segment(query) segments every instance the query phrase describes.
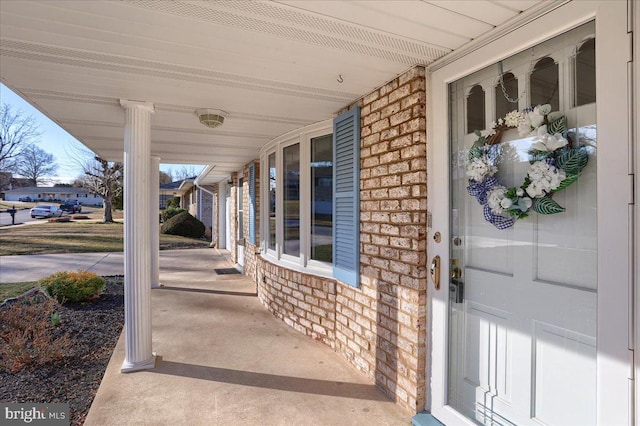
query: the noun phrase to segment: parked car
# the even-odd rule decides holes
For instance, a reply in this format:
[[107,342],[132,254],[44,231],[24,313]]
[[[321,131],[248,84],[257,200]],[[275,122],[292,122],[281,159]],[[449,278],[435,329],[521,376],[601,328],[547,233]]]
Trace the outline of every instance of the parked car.
[[59,216],[63,213],[58,207],[54,205],[44,204],[36,205],[36,206],[30,210],[30,214],[32,218],[41,217],[48,217]]
[[67,200],[60,204],[59,208],[63,211],[66,211],[72,213],[81,213],[82,209],[82,205],[79,201],[75,201]]
[[29,202],[33,201],[31,197],[29,196],[23,196],[25,197],[20,197],[19,196],[18,201],[23,202]]

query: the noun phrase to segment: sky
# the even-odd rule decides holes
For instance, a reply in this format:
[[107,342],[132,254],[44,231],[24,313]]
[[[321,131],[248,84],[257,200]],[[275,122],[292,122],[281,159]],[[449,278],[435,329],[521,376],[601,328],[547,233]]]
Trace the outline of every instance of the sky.
[[[73,146],[81,146],[88,149],[67,132],[7,87],[0,83],[0,102],[11,105],[13,112],[20,110],[26,115],[33,116],[38,123],[41,131],[40,142],[36,143],[36,146],[53,155],[58,166],[57,176],[48,177],[52,183],[72,183],[78,176],[82,175],[82,171],[73,161],[69,160],[66,152],[70,152]],[[173,172],[174,175],[185,165],[161,163],[160,169],[165,172]],[[204,166],[200,165],[186,165],[189,169],[199,173]]]

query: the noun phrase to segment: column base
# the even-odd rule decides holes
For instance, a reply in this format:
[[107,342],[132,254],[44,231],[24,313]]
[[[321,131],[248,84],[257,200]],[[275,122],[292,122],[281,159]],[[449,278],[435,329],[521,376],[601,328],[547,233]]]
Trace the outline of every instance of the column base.
[[153,352],[151,357],[147,360],[142,362],[134,363],[127,362],[126,359],[123,363],[121,369],[121,373],[129,373],[142,370],[146,370],[155,368],[156,358],[156,354],[157,353]]

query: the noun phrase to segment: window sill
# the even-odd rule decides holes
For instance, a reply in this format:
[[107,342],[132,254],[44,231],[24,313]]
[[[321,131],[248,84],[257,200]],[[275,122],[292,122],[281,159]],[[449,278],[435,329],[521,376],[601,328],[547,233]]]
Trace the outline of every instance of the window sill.
[[291,270],[309,275],[313,275],[334,280],[332,267],[327,264],[327,266],[315,265],[302,266],[298,263],[285,259],[278,259],[274,254],[269,252],[265,253],[263,251],[260,255],[263,259],[275,265]]

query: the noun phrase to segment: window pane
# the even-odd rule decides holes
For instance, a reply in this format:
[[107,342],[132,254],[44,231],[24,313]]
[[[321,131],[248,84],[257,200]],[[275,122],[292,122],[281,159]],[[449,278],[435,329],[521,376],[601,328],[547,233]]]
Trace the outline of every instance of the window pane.
[[311,259],[328,262],[332,262],[332,239],[333,217],[333,165],[332,161],[333,153],[333,140],[332,135],[311,139],[311,255]]
[[481,86],[477,85],[471,89],[466,103],[467,105],[467,133],[472,133],[476,130],[480,130],[485,129],[485,93]]
[[300,147],[298,143],[283,149],[283,179],[284,195],[283,199],[284,203],[283,227],[284,231],[283,252],[290,255],[299,256],[300,250],[300,243],[299,220],[300,222],[299,207],[300,161]]
[[504,118],[507,113],[518,109],[518,81],[512,73],[504,73],[502,80],[502,85],[500,82],[495,86],[496,112],[495,119]]
[[559,111],[559,77],[558,66],[552,58],[547,57],[538,61],[530,77],[531,93],[531,102],[532,106],[550,104],[553,111]]
[[275,153],[271,153],[268,158],[269,182],[269,223],[268,244],[268,248],[275,250],[276,246],[276,158]]
[[595,39],[590,39],[581,46],[575,58],[576,64],[576,73],[575,77],[576,87],[576,100],[575,105],[578,106],[596,102],[596,82],[595,59]]

